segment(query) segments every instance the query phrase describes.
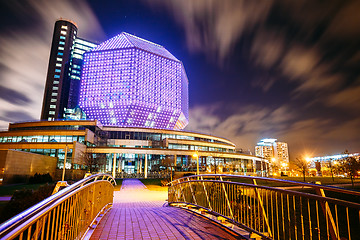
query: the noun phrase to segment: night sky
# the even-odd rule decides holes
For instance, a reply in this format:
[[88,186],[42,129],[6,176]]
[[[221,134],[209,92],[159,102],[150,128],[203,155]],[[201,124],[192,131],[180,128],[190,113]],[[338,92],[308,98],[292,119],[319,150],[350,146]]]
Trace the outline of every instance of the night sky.
[[351,152],[360,152],[360,1],[327,0],[323,1],[307,0],[303,1],[237,0],[143,0],[113,1],[109,0],[79,1],[52,1],[46,0],[28,1],[0,0],[0,129],[6,130],[9,122],[36,120],[40,118],[49,54],[54,23],[60,17],[75,21],[79,27],[78,36],[100,43],[124,31],[163,46],[183,62],[189,80],[190,122],[186,130],[201,132],[224,137],[236,143],[237,147],[254,152],[254,147],[259,140],[266,137],[276,138],[289,144],[290,159],[303,154],[314,156],[340,153],[347,149]]

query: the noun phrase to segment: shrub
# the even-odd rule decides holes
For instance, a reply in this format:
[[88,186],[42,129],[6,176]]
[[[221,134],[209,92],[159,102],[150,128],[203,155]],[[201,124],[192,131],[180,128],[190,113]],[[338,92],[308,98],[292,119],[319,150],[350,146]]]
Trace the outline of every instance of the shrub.
[[37,190],[25,189],[15,191],[11,199],[6,205],[0,215],[0,222],[2,222],[10,218],[32,206],[43,200],[51,195],[54,188],[54,184],[47,184],[39,187]]
[[35,173],[35,175],[29,178],[29,182],[30,184],[43,183],[49,183],[53,181],[52,178],[49,173],[43,174],[41,174]]

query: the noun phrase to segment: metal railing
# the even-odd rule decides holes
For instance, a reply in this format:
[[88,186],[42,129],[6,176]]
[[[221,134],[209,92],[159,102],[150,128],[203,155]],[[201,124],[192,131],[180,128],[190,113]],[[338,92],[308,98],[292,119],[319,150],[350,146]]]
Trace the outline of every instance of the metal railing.
[[175,180],[169,184],[168,201],[170,206],[193,206],[204,212],[220,217],[248,231],[251,237],[256,236],[263,239],[350,239],[360,239],[360,192],[351,191],[339,188],[309,183],[305,183],[268,178],[232,175],[220,175],[209,174],[186,177]]
[[[145,174],[143,173],[131,173],[119,172],[121,173],[116,173],[116,178],[145,178]],[[152,179],[159,178],[170,178],[171,173],[153,172],[148,172],[146,178]]]
[[53,240],[62,239],[81,239],[87,232],[97,217],[101,213],[112,205],[115,181],[109,174],[96,174],[83,179],[63,189],[30,208],[19,214],[6,222],[0,226],[0,239],[49,239]]

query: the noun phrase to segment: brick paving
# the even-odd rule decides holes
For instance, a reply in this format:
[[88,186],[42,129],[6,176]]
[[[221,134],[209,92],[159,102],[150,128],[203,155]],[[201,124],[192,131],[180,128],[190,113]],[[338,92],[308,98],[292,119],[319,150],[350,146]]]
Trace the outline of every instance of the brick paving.
[[136,239],[209,239],[239,239],[240,236],[212,221],[182,209],[171,207],[166,207],[167,191],[149,191],[138,179],[128,179],[123,181],[122,186],[120,191],[114,192],[114,203],[113,207],[104,217],[96,228],[90,239],[99,239],[103,240],[114,239]]

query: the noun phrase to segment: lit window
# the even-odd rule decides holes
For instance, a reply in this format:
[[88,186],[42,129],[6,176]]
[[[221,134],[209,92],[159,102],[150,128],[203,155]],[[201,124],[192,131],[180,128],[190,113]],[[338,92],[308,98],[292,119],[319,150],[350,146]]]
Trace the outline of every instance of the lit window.
[[63,41],[59,41],[60,46],[61,45],[65,45],[65,42]]
[[49,115],[55,115],[55,111],[49,111]]
[[65,40],[67,38],[64,36],[60,36],[60,39]]
[[75,58],[79,59],[83,59],[83,56],[79,54],[73,54],[72,57]]
[[68,27],[64,25],[63,25],[61,27],[62,29],[66,29],[67,31]]
[[54,75],[54,78],[60,78],[60,75]]
[[56,102],[58,100],[56,99],[51,99],[51,102]]
[[62,58],[57,58],[57,61],[62,61]]
[[61,31],[60,33],[64,35],[68,34],[65,32],[67,31]]
[[53,90],[57,91],[58,89],[59,88],[54,86],[53,89]]
[[55,69],[55,73],[56,72],[60,73],[61,71],[61,69]]
[[56,67],[62,67],[62,64],[58,63],[56,63]]
[[59,81],[54,80],[54,84],[59,84]]
[[64,47],[59,46],[58,49],[59,50],[64,50]]
[[58,52],[57,55],[63,56],[63,53],[62,52]]
[[52,96],[57,96],[57,93],[52,93]]
[[56,108],[56,105],[50,105],[50,108]]

